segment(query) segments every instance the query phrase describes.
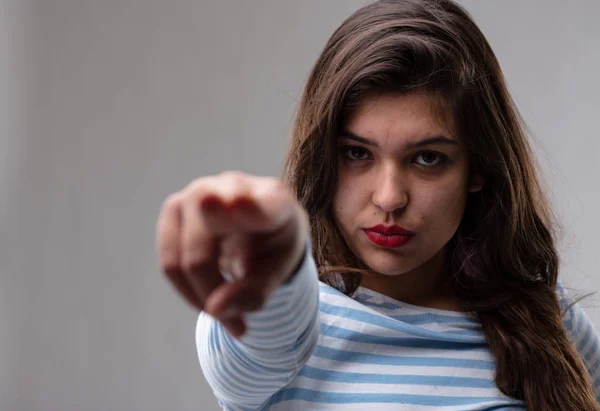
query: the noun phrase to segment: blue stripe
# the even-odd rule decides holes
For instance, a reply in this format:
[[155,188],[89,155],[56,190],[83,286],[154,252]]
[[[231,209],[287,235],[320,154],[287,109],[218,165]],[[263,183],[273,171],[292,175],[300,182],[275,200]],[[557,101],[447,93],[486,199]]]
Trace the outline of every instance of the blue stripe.
[[354,342],[393,346],[398,347],[418,348],[439,350],[472,351],[490,351],[486,343],[471,344],[459,343],[451,341],[441,341],[419,338],[394,337],[378,336],[358,332],[327,324],[321,323],[321,334],[336,338]]
[[354,298],[352,298],[356,301],[357,301],[366,306],[391,310],[399,309],[401,308],[399,305],[393,304],[389,302],[378,303],[372,302],[366,299],[362,298],[362,296],[358,296]]
[[480,328],[481,329],[465,330],[453,330],[442,331],[440,332],[450,334],[457,335],[466,335],[476,337],[478,337],[484,341],[485,341],[485,336],[482,329]]
[[381,315],[375,314],[352,308],[344,307],[322,302],[320,304],[320,311],[332,315],[344,318],[347,318],[366,323],[370,325],[375,325],[396,331],[400,331],[409,334],[436,339],[444,338],[448,341],[453,341],[467,343],[480,343],[486,340],[482,337],[476,338],[475,336],[459,335],[455,335],[447,333],[441,333],[424,329],[406,324]]
[[379,365],[404,366],[450,367],[455,368],[465,368],[491,370],[495,369],[495,361],[468,359],[457,359],[441,357],[399,357],[387,355],[375,354],[370,354],[358,352],[335,349],[318,345],[313,352],[313,356],[337,361],[355,363]]
[[211,323],[208,329],[209,335],[209,347],[216,352],[221,353],[220,336],[218,335],[222,330],[222,324],[206,314],[202,314],[209,318]]
[[389,317],[394,319],[400,321],[413,325],[419,325],[436,323],[451,324],[467,324],[479,326],[480,323],[474,320],[467,317],[457,317],[440,315],[436,314],[426,313],[425,314],[405,315],[389,315]]
[[582,330],[583,323],[583,319],[580,313],[575,310],[579,307],[575,306],[570,307],[572,311],[574,324],[575,324],[573,332],[574,336],[579,337],[579,335]]
[[489,397],[461,397],[435,396],[408,394],[365,393],[350,393],[322,392],[314,390],[299,388],[287,388],[279,392],[269,401],[269,405],[273,405],[283,401],[301,400],[314,403],[335,404],[368,403],[408,404],[415,405],[444,406],[454,406],[469,405],[487,402],[497,402],[499,398]]
[[[309,366],[306,366],[300,371],[299,376],[322,381],[331,381],[343,383],[362,384],[396,384],[415,385],[478,388],[491,389],[496,388],[495,382],[491,379],[461,377],[408,375],[356,373],[325,370]],[[352,391],[351,387],[348,391]]]

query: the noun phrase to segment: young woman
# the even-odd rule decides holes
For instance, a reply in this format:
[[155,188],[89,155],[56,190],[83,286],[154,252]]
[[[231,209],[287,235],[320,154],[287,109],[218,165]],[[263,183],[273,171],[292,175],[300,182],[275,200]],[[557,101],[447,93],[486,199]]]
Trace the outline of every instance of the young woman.
[[231,172],[200,178],[167,199],[158,222],[158,249],[162,268],[182,296],[201,311],[197,328],[198,355],[204,373],[223,409],[305,410],[309,409],[378,410],[597,410],[600,396],[599,337],[587,317],[557,283],[558,260],[551,216],[537,180],[533,157],[518,114],[506,88],[498,62],[485,38],[464,9],[449,0],[391,0],[373,2],[350,16],[331,37],[313,69],[300,102],[283,183],[275,179]]

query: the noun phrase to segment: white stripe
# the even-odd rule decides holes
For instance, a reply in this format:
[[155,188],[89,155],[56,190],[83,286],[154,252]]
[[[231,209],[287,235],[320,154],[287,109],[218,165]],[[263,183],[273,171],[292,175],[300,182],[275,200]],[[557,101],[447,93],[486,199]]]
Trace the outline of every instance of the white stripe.
[[484,388],[441,386],[419,385],[403,384],[351,383],[315,380],[301,376],[297,376],[286,388],[303,388],[335,393],[342,393],[365,394],[373,393],[380,394],[400,394],[415,395],[456,397],[460,398],[465,397],[465,393],[469,397],[494,397],[500,395],[498,388]]
[[330,359],[315,357],[311,357],[306,365],[316,368],[333,371],[371,374],[375,372],[382,374],[401,375],[440,376],[449,378],[456,377],[479,378],[492,380],[495,375],[494,370],[460,368],[456,367],[445,367],[390,365],[378,365],[374,366],[371,364],[351,363],[343,362]]
[[437,332],[450,333],[454,331],[472,331],[474,335],[478,330],[483,336],[483,332],[481,328],[474,328],[473,324],[463,323],[432,323],[428,324],[418,324],[418,327],[424,329]]
[[321,335],[319,341],[319,345],[336,349],[342,349],[346,351],[358,352],[368,354],[385,355],[395,357],[412,357],[435,358],[465,359],[470,360],[475,360],[494,361],[492,354],[488,351],[455,350],[435,349],[430,349],[396,346],[349,341]]
[[[321,323],[323,324],[335,326],[356,332],[363,333],[368,329],[368,333],[380,337],[407,338],[420,338],[415,335],[398,330],[389,329],[375,324],[367,323],[350,318],[340,316],[321,311],[320,314]],[[384,320],[388,317],[382,317]],[[375,313],[375,315],[381,315],[376,313]]]

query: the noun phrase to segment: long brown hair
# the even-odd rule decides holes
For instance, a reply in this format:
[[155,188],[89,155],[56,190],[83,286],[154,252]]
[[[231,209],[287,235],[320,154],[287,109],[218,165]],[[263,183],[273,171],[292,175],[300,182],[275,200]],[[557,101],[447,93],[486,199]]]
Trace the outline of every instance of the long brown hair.
[[470,194],[461,224],[448,246],[448,264],[452,288],[468,310],[475,312],[482,325],[489,346],[496,359],[496,384],[505,395],[525,401],[531,410],[598,410],[590,379],[581,359],[566,335],[556,291],[558,262],[552,216],[537,179],[534,162],[521,119],[509,94],[498,62],[488,42],[467,12],[451,0],[388,0],[374,2],[355,12],[332,35],[313,68],[300,101],[292,135],[292,145],[286,161],[284,176],[310,216],[314,255],[323,279],[351,296],[359,284],[365,268],[344,242],[332,216],[331,204],[337,178],[336,135],[367,93],[405,93],[416,91],[431,93],[453,114],[458,132],[467,147],[470,169],[485,178],[483,191]]

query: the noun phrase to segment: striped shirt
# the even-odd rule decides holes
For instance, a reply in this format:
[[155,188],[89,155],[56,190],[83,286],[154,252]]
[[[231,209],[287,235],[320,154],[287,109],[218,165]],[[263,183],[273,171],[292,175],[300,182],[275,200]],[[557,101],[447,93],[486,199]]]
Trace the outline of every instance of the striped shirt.
[[[270,296],[264,308],[246,316],[248,331],[241,339],[233,339],[216,320],[202,312],[199,316],[196,333],[197,350],[203,373],[224,410],[312,410],[317,409],[342,410],[506,410],[525,409],[525,403],[506,396],[499,391],[494,381],[495,361],[485,341],[481,326],[472,314],[413,306],[361,287],[351,298],[318,281],[316,265],[308,250],[303,264],[291,282],[283,285]],[[564,321],[568,334],[581,356],[593,380],[596,396],[600,399],[600,351],[598,335],[591,322],[577,304],[565,313]],[[558,287],[562,307],[568,307],[568,298],[563,289]]]

